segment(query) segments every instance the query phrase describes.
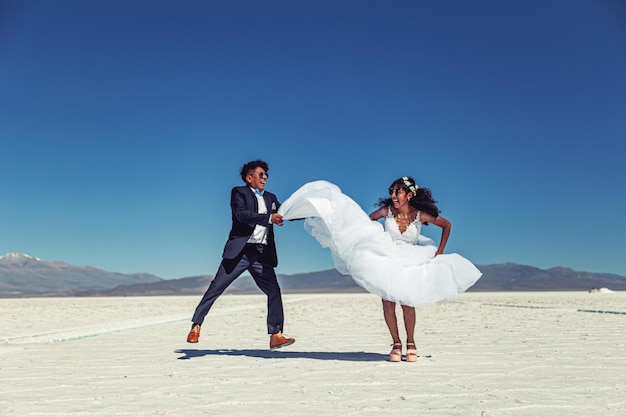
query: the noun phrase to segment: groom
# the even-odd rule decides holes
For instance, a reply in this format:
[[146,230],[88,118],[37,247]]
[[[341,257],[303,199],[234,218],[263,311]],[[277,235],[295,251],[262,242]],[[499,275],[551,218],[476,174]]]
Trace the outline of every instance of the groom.
[[212,305],[228,286],[246,270],[250,273],[258,287],[267,295],[268,303],[267,325],[270,336],[270,349],[276,349],[293,344],[296,340],[282,335],[284,317],[281,294],[274,269],[278,263],[274,237],[273,225],[283,226],[283,218],[277,211],[280,204],[274,194],[265,191],[265,185],[268,178],[268,164],[260,159],[246,163],[241,170],[241,177],[246,185],[233,188],[231,192],[232,227],[222,255],[222,261],[215,276],[197,307],[192,319],[193,324],[187,338],[188,343],[198,343],[201,326]]

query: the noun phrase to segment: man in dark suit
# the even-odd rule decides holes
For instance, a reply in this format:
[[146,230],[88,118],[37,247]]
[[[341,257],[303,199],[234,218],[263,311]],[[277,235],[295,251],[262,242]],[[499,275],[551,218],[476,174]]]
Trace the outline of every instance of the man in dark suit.
[[277,256],[274,238],[273,225],[283,226],[283,218],[277,211],[280,204],[275,195],[264,190],[268,176],[268,164],[260,159],[246,163],[241,170],[241,177],[246,185],[232,188],[231,194],[232,226],[222,256],[222,261],[215,276],[197,307],[192,319],[193,324],[186,341],[193,344],[198,342],[202,323],[216,299],[226,290],[229,285],[245,271],[249,272],[257,285],[268,297],[267,325],[270,336],[270,349],[275,349],[295,343],[295,339],[282,335],[284,318],[281,292],[274,269],[277,265]]

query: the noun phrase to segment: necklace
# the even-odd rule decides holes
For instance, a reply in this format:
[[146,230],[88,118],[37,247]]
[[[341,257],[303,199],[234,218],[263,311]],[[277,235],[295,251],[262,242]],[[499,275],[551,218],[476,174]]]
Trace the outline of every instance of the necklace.
[[398,212],[394,215],[394,219],[399,230],[401,234],[405,232],[408,228],[412,222],[411,218],[413,214],[413,213],[410,212],[405,214],[403,213]]
[[412,217],[411,215],[412,213],[403,214],[399,213],[398,213],[394,216],[397,222],[410,222]]
[[400,233],[404,233],[410,224],[410,219],[408,215],[401,216],[398,212],[398,215],[394,217]]

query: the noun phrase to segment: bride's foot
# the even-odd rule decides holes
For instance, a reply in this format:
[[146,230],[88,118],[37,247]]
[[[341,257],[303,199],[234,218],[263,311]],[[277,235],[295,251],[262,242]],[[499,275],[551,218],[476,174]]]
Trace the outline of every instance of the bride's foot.
[[389,355],[390,359],[390,362],[400,362],[402,357],[402,344],[400,343],[393,343],[392,346],[393,347]]
[[416,362],[418,356],[416,348],[415,343],[407,343],[406,360],[408,362]]

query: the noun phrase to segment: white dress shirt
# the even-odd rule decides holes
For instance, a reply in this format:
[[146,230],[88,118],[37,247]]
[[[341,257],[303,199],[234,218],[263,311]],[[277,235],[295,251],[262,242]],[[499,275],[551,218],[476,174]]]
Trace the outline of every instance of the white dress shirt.
[[[267,226],[263,226],[257,224],[252,234],[246,243],[252,243],[256,244],[258,243],[263,244],[267,244]],[[263,214],[267,214],[267,207],[264,200],[263,196],[255,192],[254,194],[257,199],[258,203],[258,213]],[[270,216],[268,224],[271,224],[271,216]],[[254,192],[255,190],[251,188]]]

